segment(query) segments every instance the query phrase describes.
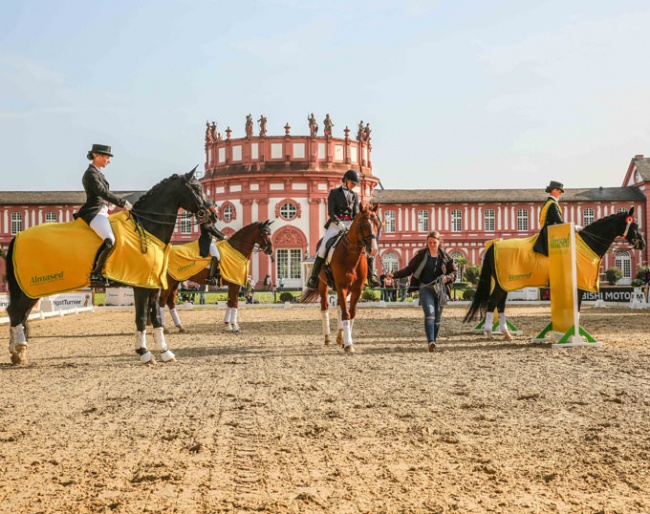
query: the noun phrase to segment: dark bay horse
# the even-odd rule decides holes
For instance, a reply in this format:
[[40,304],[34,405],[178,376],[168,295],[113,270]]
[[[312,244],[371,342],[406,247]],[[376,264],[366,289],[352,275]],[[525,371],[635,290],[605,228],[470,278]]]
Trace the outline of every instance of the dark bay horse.
[[[147,235],[144,231],[152,235],[164,244],[168,244],[171,239],[179,209],[183,209],[194,214],[200,223],[213,223],[216,219],[214,208],[205,197],[201,183],[195,177],[195,169],[185,174],[175,174],[157,184],[136,202],[130,213],[134,226],[133,230],[140,234],[141,250],[143,254],[148,250]],[[25,364],[27,360],[27,340],[24,327],[30,312],[39,299],[28,297],[19,285],[16,274],[22,262],[13,260],[14,239],[10,244],[7,259],[7,281],[9,286],[10,300],[7,310],[11,325],[10,342],[9,348],[13,364]],[[154,342],[163,362],[175,361],[175,356],[167,346],[165,339],[157,305],[158,289],[134,287],[135,319],[136,327],[135,350],[143,364],[155,363],[155,359],[147,347],[146,338],[146,325],[148,314],[151,318],[154,329]],[[63,240],[57,248],[58,256],[49,255],[30,256],[30,259],[51,259],[55,257],[61,261],[69,259],[71,255]],[[93,263],[88,262],[89,274]]]
[[[493,245],[486,251],[476,292],[465,315],[464,322],[471,322],[475,320],[478,314],[486,319],[482,330],[486,336],[491,338],[494,312],[495,308],[498,314],[500,330],[503,334],[505,339],[513,339],[508,329],[505,313],[505,308],[508,292],[502,289],[496,277],[498,272],[495,258]],[[635,250],[641,250],[645,248],[645,241],[634,218],[634,207],[627,212],[620,212],[600,219],[584,228],[576,234],[576,240],[581,239],[599,258],[603,257],[617,237],[623,237]],[[579,290],[578,298],[580,303],[581,294]]]
[[[249,261],[256,246],[273,260],[273,252],[270,226],[274,221],[267,220],[263,222],[255,222],[244,227],[231,236],[226,242]],[[227,332],[240,332],[240,327],[237,321],[238,311],[238,302],[239,294],[242,284],[230,282],[224,278],[222,282],[228,289],[227,307],[224,318]],[[176,311],[176,304],[179,282],[168,274],[168,288],[162,290],[159,299],[159,306],[162,317],[166,305],[169,309],[173,322],[180,332],[186,332]],[[209,270],[207,268],[187,279],[198,284],[205,285]]]
[[[367,257],[374,257],[378,251],[378,240],[380,228],[380,220],[378,214],[379,204],[372,205],[363,203],[358,214],[353,221],[348,232],[340,239],[333,250],[329,267],[337,294],[339,312],[337,342],[343,347],[345,352],[354,352],[352,333],[357,304],[361,295],[368,273]],[[323,336],[326,346],[330,341],[330,331],[328,295],[329,287],[326,274],[326,266],[319,275],[319,290],[308,290],[303,293],[299,303],[313,303],[320,297]]]

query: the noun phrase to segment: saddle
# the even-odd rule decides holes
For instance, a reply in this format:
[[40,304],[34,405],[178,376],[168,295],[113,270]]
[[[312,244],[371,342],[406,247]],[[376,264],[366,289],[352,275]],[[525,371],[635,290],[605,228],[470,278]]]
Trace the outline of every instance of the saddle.
[[[168,273],[173,279],[179,282],[187,280],[209,266],[211,262],[211,256],[201,257],[198,240],[188,244],[172,246],[169,260]],[[226,241],[215,242],[220,254],[219,269],[222,280],[245,287],[249,273],[250,261],[245,256],[235,249]]]
[[[17,235],[14,244],[13,262],[17,280],[24,293],[31,298],[36,298],[85,288],[90,285],[89,277],[95,255],[103,240],[81,219],[72,222],[43,224],[33,227]],[[128,212],[119,212],[108,217],[116,239],[114,250],[108,258],[105,267],[104,276],[109,280],[132,286],[155,289],[167,286],[166,270],[170,247],[148,232],[142,231],[143,237],[136,230],[134,221]],[[46,257],[36,259],[36,255]]]
[[[496,275],[499,285],[504,291],[509,292],[521,289],[525,287],[542,287],[549,284],[549,257],[533,251],[533,247],[539,235],[535,235],[528,238],[520,239],[495,240],[486,242],[486,250],[494,245],[494,254]],[[575,238],[576,244],[576,262],[578,285],[579,289],[596,293],[599,289],[599,277],[600,257],[585,244],[583,240],[578,233]]]

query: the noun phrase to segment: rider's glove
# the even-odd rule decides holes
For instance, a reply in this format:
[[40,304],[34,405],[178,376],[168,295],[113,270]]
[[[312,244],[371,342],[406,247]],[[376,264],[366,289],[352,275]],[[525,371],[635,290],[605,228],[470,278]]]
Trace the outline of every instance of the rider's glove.
[[130,211],[133,207],[133,205],[127,200],[125,200],[124,209],[127,209],[125,210]]

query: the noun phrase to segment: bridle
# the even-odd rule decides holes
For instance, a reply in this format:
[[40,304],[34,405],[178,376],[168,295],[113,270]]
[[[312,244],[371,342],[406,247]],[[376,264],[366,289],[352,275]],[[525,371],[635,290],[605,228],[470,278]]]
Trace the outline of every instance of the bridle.
[[[367,225],[366,223],[360,224],[361,242],[361,246],[366,253],[370,254],[372,250],[372,241],[373,239],[378,241],[379,238],[377,234],[374,233],[374,225],[373,220],[380,218],[374,214],[366,214],[362,212],[357,215],[362,216],[370,222]],[[370,233],[367,232],[369,224]]]
[[268,236],[263,238],[264,241],[262,245],[258,243],[259,249],[264,253],[272,256],[273,252],[271,238],[270,240],[271,233],[270,229],[264,225],[260,225],[260,234],[263,236]]

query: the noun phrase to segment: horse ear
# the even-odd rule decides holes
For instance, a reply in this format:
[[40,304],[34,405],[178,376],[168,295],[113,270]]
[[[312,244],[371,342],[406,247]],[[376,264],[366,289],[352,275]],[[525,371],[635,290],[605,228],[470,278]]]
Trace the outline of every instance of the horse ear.
[[633,216],[634,212],[634,207],[633,205],[630,209],[628,214],[631,216]]
[[193,179],[196,171],[198,167],[198,164],[197,164],[194,169],[193,169],[189,172],[186,174],[186,178],[189,180]]

